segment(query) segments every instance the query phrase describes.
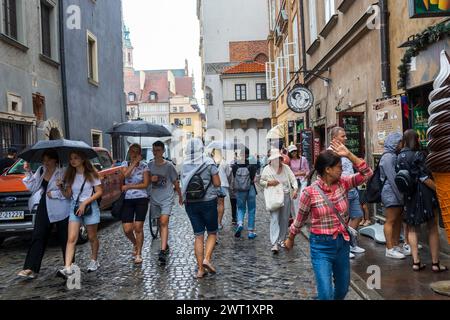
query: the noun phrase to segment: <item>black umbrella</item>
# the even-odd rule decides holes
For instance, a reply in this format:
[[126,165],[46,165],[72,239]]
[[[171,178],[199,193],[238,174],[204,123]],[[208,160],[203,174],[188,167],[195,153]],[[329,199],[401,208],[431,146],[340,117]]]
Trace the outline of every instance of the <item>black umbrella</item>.
[[106,133],[113,135],[125,136],[144,137],[168,137],[172,136],[171,132],[165,127],[161,125],[153,124],[149,122],[141,120],[131,121],[118,124],[112,128]]
[[76,141],[60,139],[62,140],[58,140],[40,141],[17,156],[23,159],[28,162],[33,163],[42,161],[42,155],[46,150],[53,149],[57,152],[59,157],[60,163],[69,163],[69,158],[70,152],[75,151],[80,151],[86,154],[89,159],[97,158],[97,154],[94,149],[84,142],[80,141]]

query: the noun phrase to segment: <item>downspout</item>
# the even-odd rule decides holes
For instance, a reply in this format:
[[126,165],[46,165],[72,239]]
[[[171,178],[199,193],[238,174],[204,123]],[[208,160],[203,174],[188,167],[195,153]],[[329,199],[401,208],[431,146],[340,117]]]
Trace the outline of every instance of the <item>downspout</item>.
[[67,86],[66,68],[65,45],[64,39],[65,39],[64,35],[65,29],[65,22],[64,7],[63,0],[59,0],[58,4],[59,14],[59,24],[60,54],[62,86],[63,109],[64,119],[64,124],[65,138],[70,140],[70,130],[68,109]]
[[[302,63],[304,72],[303,74],[305,78],[306,76],[307,67],[306,48],[305,32],[304,7],[303,0],[299,0],[300,12],[300,20],[301,36],[302,56]],[[309,128],[310,124],[309,109],[306,113],[306,126],[304,127]]]
[[388,0],[379,0],[380,8],[380,23],[381,31],[380,29],[381,43],[381,61],[382,83],[383,98],[391,97],[392,93],[391,79],[390,68],[390,50],[389,21]]

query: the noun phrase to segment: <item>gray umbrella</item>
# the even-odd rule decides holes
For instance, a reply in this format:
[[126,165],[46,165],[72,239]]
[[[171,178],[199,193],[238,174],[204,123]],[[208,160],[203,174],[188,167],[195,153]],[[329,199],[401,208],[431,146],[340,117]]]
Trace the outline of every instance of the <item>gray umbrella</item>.
[[33,163],[38,163],[42,161],[42,155],[46,150],[53,149],[57,152],[59,157],[60,163],[68,163],[69,161],[70,152],[75,151],[80,151],[86,154],[89,159],[97,158],[97,154],[94,149],[84,142],[82,141],[78,141],[66,140],[62,139],[60,140],[40,141],[20,154],[18,157],[28,162]]
[[161,125],[153,124],[149,122],[141,120],[131,121],[118,124],[112,128],[106,133],[113,135],[125,136],[144,137],[170,137],[172,134],[168,129]]

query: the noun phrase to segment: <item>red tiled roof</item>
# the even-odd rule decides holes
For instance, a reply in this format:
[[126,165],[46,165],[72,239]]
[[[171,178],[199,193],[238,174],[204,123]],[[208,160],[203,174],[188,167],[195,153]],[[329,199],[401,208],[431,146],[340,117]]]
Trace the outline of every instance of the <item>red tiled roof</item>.
[[191,77],[177,77],[175,78],[176,86],[176,93],[177,95],[181,95],[187,97],[192,97],[193,95],[193,78]]
[[145,82],[144,89],[142,95],[142,101],[149,102],[150,100],[150,92],[157,92],[157,102],[169,102],[169,86],[168,75],[167,71],[154,72],[150,72],[146,71],[145,74]]
[[124,86],[124,90],[126,94],[128,100],[128,94],[131,93],[135,93],[137,102],[140,98],[141,93],[140,86],[140,79],[139,72],[135,72],[134,70],[130,69],[125,69],[124,72],[124,79],[125,77]]
[[240,63],[237,65],[224,70],[223,74],[233,74],[254,73],[265,73],[265,65],[261,63],[253,61],[251,62],[244,62]]

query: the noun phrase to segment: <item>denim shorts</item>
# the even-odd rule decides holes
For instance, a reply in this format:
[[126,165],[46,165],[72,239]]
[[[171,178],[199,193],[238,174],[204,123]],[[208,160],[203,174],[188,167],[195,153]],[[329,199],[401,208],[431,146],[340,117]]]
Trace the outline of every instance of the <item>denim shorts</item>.
[[92,210],[92,214],[91,214],[87,216],[82,216],[80,217],[75,215],[74,211],[75,205],[75,200],[72,200],[70,208],[70,213],[69,222],[75,222],[86,225],[86,226],[99,224],[100,222],[100,209],[99,209],[97,201],[92,202],[91,204]]
[[353,189],[348,192],[349,210],[349,215],[351,219],[353,219],[362,218],[364,214],[361,207],[358,190],[357,189]]
[[201,202],[187,203],[185,207],[187,213],[192,225],[195,236],[203,236],[205,231],[209,234],[216,234],[218,231],[218,218],[217,203],[217,199],[205,202]]

